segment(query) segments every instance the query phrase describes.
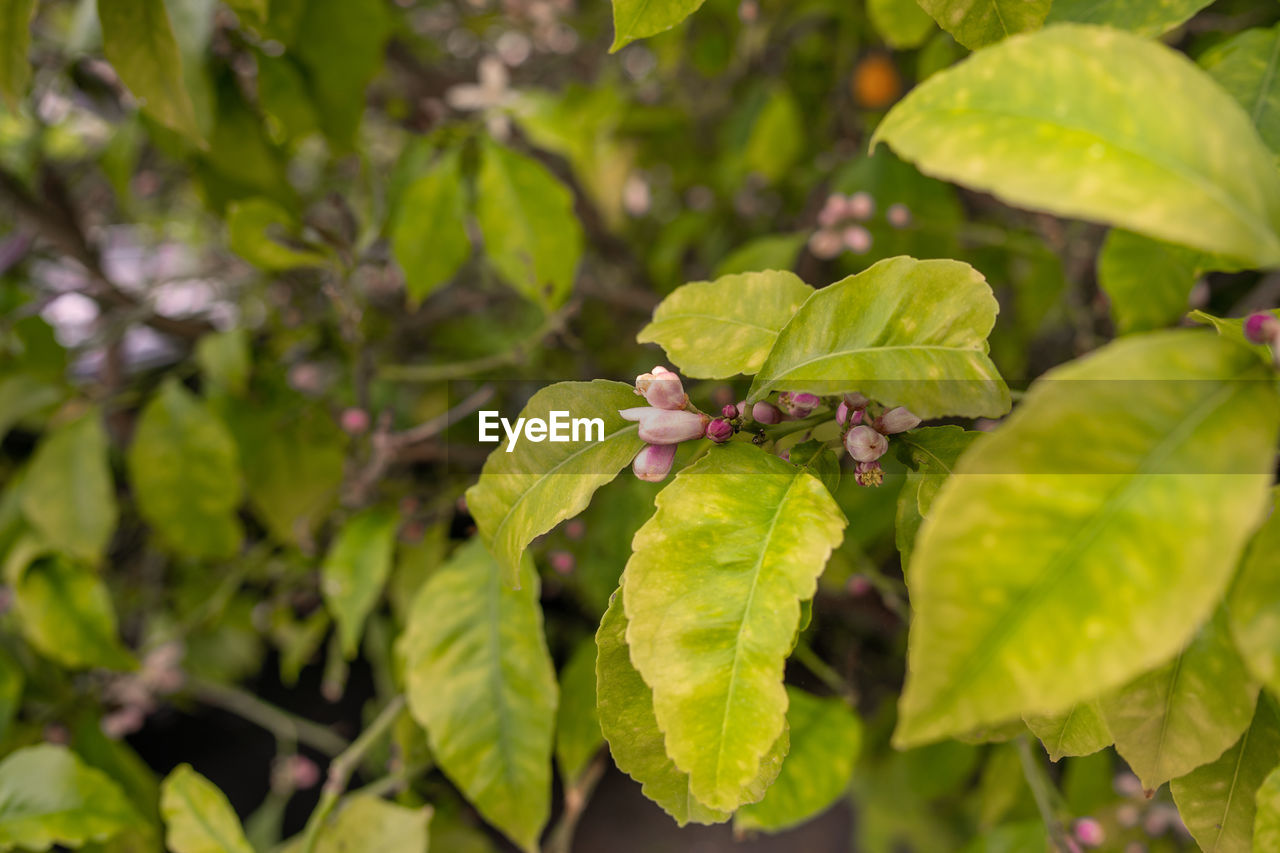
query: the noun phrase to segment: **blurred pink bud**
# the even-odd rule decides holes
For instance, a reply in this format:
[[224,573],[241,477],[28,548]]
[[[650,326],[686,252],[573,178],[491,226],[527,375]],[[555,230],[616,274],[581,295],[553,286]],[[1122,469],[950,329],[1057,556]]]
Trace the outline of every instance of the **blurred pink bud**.
[[896,407],[885,412],[875,419],[873,426],[879,432],[885,435],[891,435],[901,433],[914,428],[921,423],[921,419],[912,413],[904,407]]
[[847,197],[838,193],[832,193],[825,201],[817,217],[818,224],[824,228],[829,228],[851,215]]
[[859,462],[873,462],[879,459],[888,451],[888,439],[871,427],[866,425],[858,425],[849,430],[844,439],[844,446],[852,458]]
[[738,417],[740,413],[740,405],[727,404],[722,407],[721,414],[723,418],[730,419]]
[[564,575],[572,573],[575,567],[576,562],[574,556],[566,551],[559,550],[550,552],[548,556],[551,567],[558,573]]
[[666,478],[670,471],[675,457],[676,445],[646,445],[637,455],[633,463],[633,472],[638,479],[648,482],[659,482]]
[[1280,320],[1270,313],[1260,312],[1249,315],[1244,324],[1244,334],[1249,341],[1255,344],[1274,344],[1280,336]]
[[639,437],[648,444],[663,445],[672,445],[702,437],[710,420],[708,416],[696,412],[646,407],[638,407],[622,410],[618,413],[626,420],[639,423]]
[[706,429],[706,437],[717,444],[721,444],[727,442],[732,437],[734,432],[732,424],[726,418],[717,418],[710,421]]
[[849,578],[846,584],[846,590],[851,597],[862,597],[869,593],[873,588],[871,582],[865,575],[859,574],[855,574]]
[[1073,833],[1078,841],[1087,846],[1094,847],[1102,845],[1107,838],[1103,827],[1096,819],[1086,817],[1075,821],[1072,828]]
[[44,741],[51,743],[61,745],[67,745],[70,741],[70,734],[67,728],[63,725],[59,723],[50,723],[44,727],[43,732]]
[[783,419],[782,412],[776,407],[766,402],[761,401],[754,404],[751,411],[752,419],[759,423],[769,425],[780,423]]
[[840,234],[834,230],[822,229],[814,233],[811,237],[808,244],[811,253],[816,257],[824,260],[833,258],[842,252],[843,246]]
[[873,240],[871,233],[864,226],[854,225],[843,230],[840,236],[843,243],[848,249],[857,254],[863,254],[870,250]]
[[142,708],[135,705],[130,705],[121,708],[104,716],[101,720],[100,727],[104,735],[113,740],[119,740],[140,730],[145,725],[146,715]]
[[883,470],[878,460],[869,462],[858,462],[855,468],[855,481],[859,486],[868,487],[877,487],[883,484]]
[[903,228],[910,224],[911,220],[911,215],[909,210],[904,204],[896,203],[889,207],[886,213],[886,218],[892,227],[899,228]]
[[859,191],[850,196],[847,203],[848,215],[859,220],[864,220],[870,217],[874,213],[875,207],[875,202],[873,197],[867,192],[863,191]]
[[821,404],[820,397],[810,393],[792,393],[786,392],[779,395],[778,406],[788,417],[795,419],[801,419],[807,416]]
[[658,365],[652,372],[638,376],[635,381],[636,393],[644,397],[649,404],[660,409],[673,410],[682,410],[688,405],[688,397],[684,391],[679,376]]
[[293,755],[288,758],[287,770],[295,787],[299,790],[308,790],[319,784],[321,776],[319,768],[315,762],[303,755]]
[[580,519],[574,519],[566,523],[565,530],[565,535],[571,540],[580,540],[584,537],[586,530],[585,522]]
[[365,410],[353,407],[345,409],[340,415],[340,427],[349,434],[355,436],[363,434],[369,429],[371,422],[370,416]]

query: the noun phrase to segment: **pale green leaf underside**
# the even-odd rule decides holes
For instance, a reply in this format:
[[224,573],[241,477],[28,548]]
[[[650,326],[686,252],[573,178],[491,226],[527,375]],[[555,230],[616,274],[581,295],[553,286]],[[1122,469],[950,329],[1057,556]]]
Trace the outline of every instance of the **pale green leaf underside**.
[[908,575],[914,614],[909,643],[908,672],[896,740],[905,747],[1028,714],[1053,714],[1123,683],[1176,655],[1212,610],[1230,579],[1239,553],[1265,507],[1280,408],[1267,368],[1251,349],[1199,331],[1185,330],[1125,338],[1038,380],[1009,421],[965,454],[933,503],[931,521],[921,529]]
[[692,795],[711,808],[729,812],[748,800],[747,789],[760,772],[761,761],[784,730],[787,701],[782,681],[783,668],[799,623],[801,601],[811,598],[831,550],[840,542],[846,520],[818,478],[753,446],[736,442],[714,450],[680,474],[658,495],[655,515],[637,532],[624,576],[623,597],[628,620],[627,639],[633,664],[653,691],[655,713],[671,759],[689,776]]
[[1054,0],[1046,21],[1047,24],[1067,23],[1096,24],[1129,31],[1144,37],[1155,38],[1173,29],[1210,4],[1213,0]]
[[1063,757],[1090,755],[1110,745],[1113,740],[1097,701],[1074,702],[1065,712],[1047,715],[1029,715],[1024,718],[1027,726],[1042,742],[1051,759],[1056,762]]
[[1066,24],[1012,38],[928,79],[898,104],[880,125],[875,135],[927,174],[994,193],[1014,205],[1111,223],[1152,237],[1242,259],[1263,267],[1280,263],[1280,175],[1245,111],[1208,76],[1177,51],[1118,30]]
[[557,701],[555,673],[545,642],[536,575],[528,559],[522,567],[523,589],[510,589],[502,582],[502,570],[477,537],[461,547],[420,590],[400,642],[409,707],[415,719],[426,728],[434,760],[481,814],[525,851],[533,851],[550,811],[551,761]]
[[637,334],[638,343],[656,343],[664,349],[672,363],[688,376],[698,378],[726,378],[741,374],[751,375],[759,370],[781,330],[814,290],[790,272],[772,270],[725,276],[712,281],[694,282],[679,287],[663,300],[655,310],[653,320]]
[[[643,793],[662,808],[681,826],[689,823],[712,824],[727,821],[731,812],[712,809],[699,802],[690,791],[688,774],[679,769],[667,755],[663,736],[654,714],[652,693],[632,664],[625,638],[627,623],[620,591],[612,597],[596,636],[598,654],[596,664],[598,709],[600,724],[616,766],[642,785]],[[759,773],[746,788],[746,800],[759,800],[776,779],[790,746],[789,731],[785,728],[761,763]]]
[[773,391],[805,391],[823,395],[857,391],[887,405],[903,405],[924,419],[949,415],[996,417],[1009,411],[1009,392],[987,354],[987,342],[998,308],[989,286],[978,272],[963,262],[894,257],[814,293],[784,327],[752,384],[749,399],[758,401]]
[[375,508],[363,512],[349,520],[331,547],[321,568],[321,588],[325,602],[337,625],[343,653],[348,660],[355,656],[366,618],[379,599],[391,568],[398,518],[393,511]]
[[1224,614],[1220,611],[1204,626],[1189,646],[1169,662],[1141,676],[1103,699],[1102,709],[1119,753],[1149,791],[1219,757],[1250,725],[1259,687],[1251,680],[1231,641]]
[[246,839],[238,817],[223,792],[186,763],[171,772],[161,785],[160,806],[166,829],[166,847],[174,853],[253,853],[253,849]]
[[74,753],[62,746],[44,744],[15,750],[0,763],[0,849],[47,850],[56,844],[77,848],[91,841],[105,841],[130,827],[141,824],[142,820],[119,787],[104,773],[83,763]]
[[1215,761],[1171,782],[1171,791],[1183,822],[1202,850],[1208,853],[1248,853],[1252,850],[1267,850],[1271,848],[1253,846],[1252,841],[1256,812],[1255,797],[1264,780],[1280,763],[1280,722],[1272,699],[1264,694],[1260,699],[1252,723],[1236,744]]
[[920,6],[931,15],[938,24],[964,46],[974,50],[1020,32],[1038,29],[1043,24],[1050,8],[1051,0],[919,0]]
[[658,34],[674,27],[699,8],[706,0],[613,0],[613,15],[615,35],[610,51],[615,52],[632,41]]
[[514,582],[522,553],[531,540],[584,509],[597,489],[615,478],[620,470],[629,464],[644,444],[638,437],[638,424],[621,419],[619,410],[645,404],[630,385],[597,379],[592,382],[565,382],[546,387],[533,396],[518,417],[549,419],[551,411],[564,411],[574,418],[601,418],[604,422],[604,441],[553,442],[534,443],[522,438],[509,454],[505,438],[489,455],[477,484],[466,493],[468,508],[506,574],[509,584]]
[[790,734],[790,747],[777,779],[759,802],[742,806],[735,815],[735,829],[777,832],[802,823],[821,813],[834,803],[849,786],[861,746],[862,728],[860,720],[840,698],[819,698],[793,687],[787,687],[789,704],[787,717]]

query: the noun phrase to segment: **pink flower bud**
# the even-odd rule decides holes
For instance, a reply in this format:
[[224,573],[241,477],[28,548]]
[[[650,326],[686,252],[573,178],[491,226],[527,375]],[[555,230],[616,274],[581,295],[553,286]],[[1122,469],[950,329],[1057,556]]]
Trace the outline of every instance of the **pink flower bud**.
[[868,487],[877,487],[883,484],[883,470],[878,460],[869,462],[858,462],[855,468],[855,481],[859,486]]
[[722,407],[721,414],[723,418],[730,419],[737,418],[740,414],[740,405],[728,404]]
[[315,762],[305,756],[293,755],[287,759],[287,770],[295,787],[300,790],[308,790],[320,783],[321,772]]
[[778,402],[779,408],[791,419],[801,419],[806,417],[821,404],[820,398],[814,394],[806,393],[792,393],[786,392],[779,395]]
[[821,229],[813,234],[810,239],[808,245],[811,252],[815,257],[825,260],[833,258],[842,252],[843,244],[839,232],[827,229]]
[[872,585],[869,579],[863,574],[855,574],[849,578],[846,584],[846,590],[851,597],[861,597],[872,591]]
[[722,418],[717,418],[710,421],[706,429],[706,437],[716,443],[721,444],[729,440],[732,436],[734,432],[732,424],[726,419]]
[[573,555],[566,551],[557,550],[549,553],[548,558],[550,564],[554,571],[560,574],[565,575],[572,573],[575,567],[575,559]]
[[340,427],[347,433],[354,436],[363,434],[369,429],[371,421],[369,414],[365,410],[352,407],[344,410],[340,417]]
[[650,405],[660,409],[673,410],[682,410],[688,405],[688,398],[677,375],[660,366],[656,366],[651,373],[642,374],[635,379],[636,394],[643,396]]
[[848,215],[859,220],[864,220],[870,217],[874,213],[875,207],[875,202],[873,197],[868,192],[862,191],[858,191],[848,198],[847,207]]
[[899,202],[890,206],[886,212],[886,217],[891,226],[898,228],[903,228],[910,224],[911,220],[911,215],[909,209],[904,205]]
[[751,410],[751,415],[753,420],[759,423],[768,425],[780,423],[783,419],[782,412],[776,407],[766,402],[761,401],[754,404]]
[[875,419],[873,426],[879,432],[885,435],[891,435],[901,433],[914,428],[921,423],[921,419],[913,414],[904,407],[896,407],[885,412]]
[[704,435],[709,419],[706,415],[684,410],[671,410],[648,407],[639,407],[622,410],[618,413],[625,419],[639,423],[639,437],[647,443],[660,445],[677,444],[681,442],[700,438]]
[[855,225],[844,229],[841,233],[841,239],[844,245],[851,251],[857,254],[863,254],[870,250],[873,242],[872,234],[863,226]]
[[843,194],[835,193],[827,198],[817,217],[818,224],[824,228],[828,228],[851,215],[847,199]]
[[858,409],[865,409],[871,402],[869,398],[857,392],[843,394],[844,401],[848,403],[851,408]]
[[580,519],[574,519],[566,523],[565,530],[565,535],[571,540],[580,540],[585,536],[586,530],[585,522]]
[[865,410],[861,408],[853,408],[846,401],[842,401],[838,406],[836,412],[836,417],[837,421],[840,426],[856,426],[862,422]]
[[1107,838],[1103,827],[1096,819],[1086,817],[1076,820],[1073,825],[1072,831],[1078,841],[1086,846],[1095,847],[1102,845]]
[[669,474],[675,457],[676,445],[647,445],[638,453],[633,462],[633,471],[638,479],[648,482],[660,482]]
[[849,430],[844,439],[844,446],[852,458],[859,462],[873,462],[879,459],[888,451],[888,439],[871,427],[866,425],[858,425]]
[[1270,313],[1260,312],[1249,315],[1244,324],[1244,335],[1251,342],[1255,344],[1274,344],[1280,336],[1280,320]]

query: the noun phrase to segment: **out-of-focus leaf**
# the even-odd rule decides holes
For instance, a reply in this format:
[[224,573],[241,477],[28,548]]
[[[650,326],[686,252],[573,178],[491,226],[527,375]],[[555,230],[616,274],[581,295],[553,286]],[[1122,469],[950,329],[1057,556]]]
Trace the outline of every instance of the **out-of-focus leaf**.
[[560,673],[560,700],[557,715],[556,738],[556,758],[566,786],[571,786],[581,775],[604,742],[596,708],[596,677],[595,666],[597,653],[594,641],[586,640],[579,644]]
[[0,378],[0,440],[14,427],[26,419],[54,406],[64,398],[64,392],[56,385],[24,371]]
[[32,458],[21,493],[21,505],[24,516],[43,539],[58,550],[80,561],[97,564],[115,531],[118,515],[114,484],[107,458],[108,442],[99,411],[95,408],[47,433]]
[[867,0],[867,11],[869,18],[886,45],[897,50],[905,50],[920,47],[935,29],[933,20],[929,14],[924,11],[916,0]]
[[399,644],[410,711],[427,730],[435,761],[482,815],[524,850],[533,853],[550,810],[551,766],[557,699],[555,673],[544,638],[536,575],[527,557],[521,567],[522,589],[510,589],[502,582],[505,571],[477,537],[465,545],[421,588]]
[[1265,522],[1253,536],[1227,598],[1227,609],[1231,634],[1249,672],[1274,693],[1280,693],[1280,510],[1280,493],[1273,491],[1270,514]]
[[391,234],[392,245],[397,260],[405,274],[410,303],[416,305],[453,276],[470,254],[470,244],[465,225],[465,196],[460,167],[460,155],[455,151],[444,155],[424,174],[406,188],[400,200]]
[[195,357],[205,379],[216,388],[234,395],[242,395],[247,388],[252,365],[248,332],[242,328],[208,334],[200,338],[196,346]]
[[639,343],[658,343],[685,375],[697,378],[726,378],[739,374],[751,375],[759,370],[781,330],[814,290],[790,272],[773,270],[725,276],[712,281],[694,282],[679,287],[663,300],[654,311],[653,320],[637,333]]
[[4,742],[10,727],[20,708],[23,690],[26,679],[22,667],[9,653],[0,648],[0,742]]
[[240,822],[225,795],[212,783],[187,764],[182,764],[169,774],[161,785],[161,810],[166,828],[166,846],[174,853],[254,853],[244,835]]
[[767,235],[752,240],[736,249],[719,262],[715,270],[716,279],[729,275],[752,272],[762,272],[770,270],[790,270],[794,267],[800,251],[805,244],[808,236],[805,232]]
[[84,764],[67,748],[49,743],[18,749],[0,762],[0,849],[48,850],[56,844],[76,848],[93,841],[104,841],[141,822],[141,818],[115,783],[104,773]]
[[1280,766],[1269,774],[1258,789],[1255,797],[1256,811],[1253,833],[1253,849],[1259,851],[1280,849]]
[[305,66],[324,133],[340,149],[350,149],[355,143],[365,105],[365,88],[382,66],[384,44],[390,32],[391,21],[382,0],[308,0],[303,6],[290,46]]
[[792,93],[785,87],[779,85],[771,88],[755,119],[741,155],[743,167],[749,172],[762,176],[768,181],[775,182],[788,173],[803,152],[805,139],[804,121],[800,107]]
[[233,555],[240,545],[243,531],[235,513],[243,491],[235,443],[225,426],[204,404],[172,378],[165,382],[141,413],[127,460],[130,477],[140,512],[172,551],[195,558],[224,558]]
[[920,527],[945,479],[950,475],[960,457],[981,434],[954,426],[919,428],[904,434],[895,441],[899,455],[909,468],[899,496],[896,516],[895,539],[904,568],[908,567],[915,538]]
[[36,7],[36,0],[6,0],[0,11],[0,91],[11,108],[15,107],[25,93],[30,74],[30,65],[27,57],[30,40],[30,26]]
[[74,564],[59,556],[36,561],[23,572],[14,590],[14,598],[24,635],[31,644],[51,659],[71,668],[100,667],[120,670],[134,668],[135,662],[118,638],[115,611],[104,583],[92,570]]
[[[1269,28],[1255,28],[1244,31],[1214,46],[1199,58],[1199,64],[1245,109],[1263,141],[1276,153],[1280,154],[1280,76],[1276,72],[1277,53],[1280,49],[1280,26]],[[1197,0],[1197,5],[1208,5]]]
[[1025,720],[1028,727],[1042,742],[1051,759],[1056,762],[1065,756],[1083,756],[1093,754],[1111,744],[1114,740],[1097,701],[1076,702],[1064,712],[1047,715],[1026,715]]
[[201,136],[191,98],[184,86],[182,61],[164,0],[98,0],[97,5],[105,55],[121,79],[142,105],[143,112],[169,128],[197,142]]
[[[356,793],[345,799],[334,817],[329,820],[319,834],[315,847],[315,853],[388,853],[402,851],[406,853],[428,853],[428,826],[432,816],[431,807],[409,808],[386,801],[372,795]],[[282,853],[302,853],[302,839],[284,846]],[[449,847],[436,847],[449,853]]]
[[1021,32],[1038,29],[1044,22],[1053,0],[919,0],[921,7],[931,15],[938,24],[964,46],[974,50]]
[[614,53],[630,42],[666,31],[677,25],[701,6],[705,0],[613,0],[614,40],[610,50]]
[[282,207],[267,198],[253,198],[232,203],[228,208],[227,219],[230,249],[257,267],[271,271],[279,271],[305,267],[321,266],[327,262],[325,256],[309,249],[291,247],[280,240],[297,234],[296,222]]
[[1102,25],[1130,31],[1140,36],[1151,38],[1160,36],[1182,24],[1212,2],[1212,0],[1104,0],[1054,0],[1045,24],[1068,22]]
[[398,517],[393,511],[375,508],[363,512],[348,521],[329,550],[321,570],[321,588],[326,604],[337,624],[344,656],[350,660],[356,654],[366,618],[378,600],[391,567]]

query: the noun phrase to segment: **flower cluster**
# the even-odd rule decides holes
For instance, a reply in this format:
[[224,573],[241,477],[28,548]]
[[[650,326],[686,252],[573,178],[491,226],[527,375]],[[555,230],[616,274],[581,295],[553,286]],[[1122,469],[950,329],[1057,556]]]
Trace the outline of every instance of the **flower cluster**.
[[639,436],[646,443],[633,462],[633,471],[639,479],[651,482],[662,481],[672,468],[677,444],[705,436],[712,419],[693,408],[678,376],[664,367],[656,366],[651,372],[637,376],[634,393],[645,398],[650,406],[629,408],[619,412],[624,419],[639,423]]
[[[834,193],[827,198],[817,217],[818,229],[810,238],[809,247],[814,256],[823,259],[833,258],[845,250],[858,254],[865,254],[872,248],[873,235],[864,224],[874,215],[876,207],[874,198],[863,190],[849,195]],[[909,209],[899,202],[889,206],[885,213],[885,219],[893,228],[904,228],[912,222]]]
[[884,411],[869,424],[864,422],[870,401],[863,394],[846,394],[837,409],[837,421],[844,430],[843,443],[846,450],[855,461],[855,481],[862,486],[880,486],[883,482],[883,470],[878,460],[888,451],[888,436],[910,430],[919,425],[921,419],[902,406]]

